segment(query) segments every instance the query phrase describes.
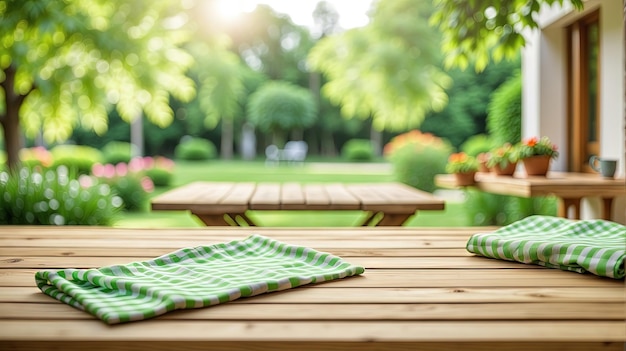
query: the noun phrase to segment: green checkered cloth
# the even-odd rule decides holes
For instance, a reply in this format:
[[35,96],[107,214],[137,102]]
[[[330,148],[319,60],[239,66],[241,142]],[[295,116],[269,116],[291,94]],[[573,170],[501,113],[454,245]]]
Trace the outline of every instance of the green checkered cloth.
[[601,276],[619,279],[623,279],[625,275],[624,267],[626,258],[626,227],[617,223],[603,220],[582,220],[578,221],[554,217],[537,215],[528,217],[501,228],[493,232],[474,234],[467,243],[466,248],[470,252],[487,257],[538,265],[581,273],[588,272]]
[[364,273],[364,268],[350,264],[338,257],[306,247],[290,245],[259,235],[253,235],[243,240],[213,245],[182,249],[159,257],[152,260],[92,269],[67,269],[38,271],[35,276],[36,283],[42,292],[72,306],[85,311],[111,324],[148,319],[178,309],[201,308],[259,294],[283,290],[307,284],[333,280]]

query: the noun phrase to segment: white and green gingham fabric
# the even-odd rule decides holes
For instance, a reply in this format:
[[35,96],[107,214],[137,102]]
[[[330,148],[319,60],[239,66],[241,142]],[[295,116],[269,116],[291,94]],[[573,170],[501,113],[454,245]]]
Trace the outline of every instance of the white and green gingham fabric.
[[259,235],[253,235],[243,240],[213,245],[182,249],[159,257],[152,260],[92,269],[67,269],[38,271],[34,279],[42,292],[70,305],[87,312],[110,324],[141,320],[160,315],[173,310],[205,307],[259,294],[283,290],[307,284],[327,281],[364,273],[364,268],[347,263],[339,257],[306,247],[290,245]]
[[501,228],[493,232],[474,234],[468,241],[466,247],[469,252],[488,257],[537,265],[582,273],[589,272],[600,276],[618,279],[623,279],[625,275],[624,267],[626,258],[626,227],[617,223],[603,220],[572,220],[554,217],[537,215],[528,217]]

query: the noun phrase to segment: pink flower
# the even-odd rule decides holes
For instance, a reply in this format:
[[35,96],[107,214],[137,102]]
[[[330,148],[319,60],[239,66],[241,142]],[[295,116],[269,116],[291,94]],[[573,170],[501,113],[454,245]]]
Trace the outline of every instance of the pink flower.
[[154,189],[154,184],[150,178],[148,177],[143,177],[141,180],[141,184],[143,189],[147,192],[152,192]]
[[115,167],[116,172],[118,176],[123,176],[127,175],[128,171],[128,166],[124,163],[118,163]]
[[128,165],[129,171],[134,173],[135,172],[140,172],[144,167],[144,163],[142,158],[140,157],[136,157],[131,159]]
[[92,174],[97,177],[101,177],[104,176],[104,171],[105,167],[103,165],[99,163],[95,163],[92,167]]
[[153,158],[149,156],[143,158],[143,163],[144,169],[149,169],[154,167],[154,163],[155,163]]
[[114,165],[110,164],[106,164],[104,167],[103,176],[106,178],[111,178],[115,177],[116,173],[116,170]]
[[93,179],[89,176],[85,175],[81,175],[78,180],[81,187],[86,188],[90,188],[93,184]]

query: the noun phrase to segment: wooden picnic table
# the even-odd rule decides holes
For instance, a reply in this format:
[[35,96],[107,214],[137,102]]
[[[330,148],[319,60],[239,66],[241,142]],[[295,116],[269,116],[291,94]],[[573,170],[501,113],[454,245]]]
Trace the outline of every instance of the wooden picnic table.
[[189,210],[208,226],[241,225],[254,225],[253,221],[246,215],[246,211],[273,210],[343,210],[364,211],[368,213],[362,225],[399,226],[403,224],[419,210],[443,210],[445,206],[444,201],[435,197],[431,194],[400,183],[393,182],[385,183],[357,183],[353,184],[337,183],[320,183],[306,184],[290,182],[286,183],[228,182],[194,182],[171,190],[152,199],[151,202],[152,210]]
[[[626,334],[625,281],[473,256],[463,248],[472,233],[488,231],[494,228],[312,228],[308,229],[235,227],[171,229],[131,229],[84,227],[0,227],[0,350],[136,350],[369,350],[511,350],[623,351]],[[176,311],[148,320],[109,326],[89,314],[62,303],[40,292],[35,284],[34,273],[39,270],[57,268],[92,268],[149,259],[183,247],[212,244],[242,239],[253,233],[335,254],[352,263],[366,267],[364,275],[242,299],[208,308]]]
[[[569,208],[573,209],[573,219],[580,219],[580,212],[581,200],[585,197],[600,197],[602,201],[602,219],[610,220],[612,215],[614,198],[621,196],[626,196],[626,181],[622,179],[611,179],[603,178],[596,174],[561,172],[549,172],[546,177],[538,176],[527,177],[517,174],[513,176],[500,176],[493,173],[477,173],[474,187],[479,190],[496,194],[526,197],[553,195],[558,198],[558,216],[568,218]],[[458,187],[453,174],[435,176],[435,185],[450,188]]]

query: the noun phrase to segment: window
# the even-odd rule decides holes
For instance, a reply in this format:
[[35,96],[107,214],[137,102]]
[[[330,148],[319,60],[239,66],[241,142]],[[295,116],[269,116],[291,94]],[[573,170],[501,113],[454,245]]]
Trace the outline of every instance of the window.
[[599,153],[599,125],[600,119],[598,99],[599,95],[599,41],[600,37],[599,28],[599,13],[596,12],[572,24],[567,30],[569,41],[568,84],[569,90],[568,94],[569,120],[569,170],[576,172],[592,172],[587,163],[590,157]]

